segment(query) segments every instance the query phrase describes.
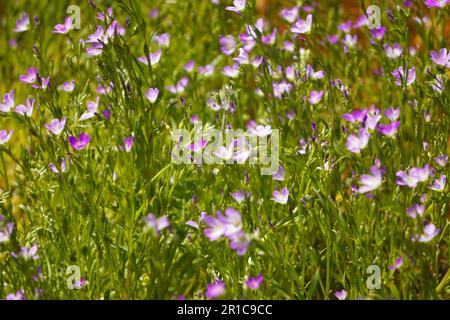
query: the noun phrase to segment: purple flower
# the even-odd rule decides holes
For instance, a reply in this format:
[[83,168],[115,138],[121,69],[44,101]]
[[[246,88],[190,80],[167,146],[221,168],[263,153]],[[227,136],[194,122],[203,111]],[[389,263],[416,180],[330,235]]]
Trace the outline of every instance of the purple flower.
[[235,200],[239,203],[242,203],[245,199],[250,197],[251,196],[251,192],[238,191],[239,192],[231,193],[230,194],[233,198]]
[[207,146],[208,142],[208,141],[202,138],[201,138],[198,142],[191,144],[188,146],[189,150],[193,151],[194,152],[199,152],[201,151]]
[[291,81],[295,81],[297,76],[297,70],[296,72],[295,66],[287,66],[285,70],[286,76],[287,79]]
[[436,163],[440,166],[443,167],[447,164],[448,159],[448,155],[441,154],[436,157],[435,158]]
[[223,236],[225,236],[230,240],[229,245],[231,249],[237,251],[238,255],[243,255],[246,251],[250,243],[250,238],[242,229],[242,219],[240,213],[236,210],[230,207],[226,209],[224,216],[219,210],[217,213],[218,219],[205,214],[204,218],[207,228],[204,229],[205,236],[211,241],[215,241],[219,239]]
[[329,162],[328,160],[324,162],[323,167],[320,166],[316,168],[319,170],[322,170],[326,172],[330,171],[330,170],[334,167],[335,163],[331,163],[331,167],[330,164],[330,160]]
[[231,55],[235,50],[236,42],[233,36],[231,35],[227,35],[229,36],[220,36],[219,40],[220,48],[221,52],[226,55]]
[[203,66],[199,66],[198,70],[200,75],[207,76],[211,76],[214,72],[214,66],[211,64],[210,64]]
[[87,111],[85,112],[81,115],[79,120],[81,121],[89,119],[94,117],[99,105],[99,101],[100,97],[97,96],[95,101],[87,101]]
[[449,2],[450,4],[450,0],[426,0],[425,3],[425,5],[429,8],[435,7],[436,8],[444,8]]
[[[8,242],[12,233],[14,225],[12,222],[6,223],[5,227],[4,225],[3,227],[3,221],[0,219],[0,240],[0,244],[4,242]],[[0,216],[1,219],[3,216]]]
[[339,36],[336,34],[332,35],[327,35],[326,37],[329,43],[333,45],[337,43],[339,39]]
[[216,281],[207,285],[207,288],[205,293],[206,297],[210,299],[214,299],[224,294],[225,292],[226,286],[224,282],[219,280],[216,280]]
[[240,256],[244,255],[247,250],[247,249],[250,244],[250,237],[242,230],[240,230],[240,231],[229,236],[230,241],[229,245],[231,249],[237,251],[237,254]]
[[162,47],[169,47],[170,43],[170,34],[168,33],[165,33],[155,36],[155,39],[159,46]]
[[272,175],[272,179],[275,180],[280,181],[284,181],[285,177],[285,171],[283,166],[281,165],[280,165],[277,172],[276,172]]
[[238,76],[239,74],[239,65],[235,64],[231,65],[233,66],[226,66],[222,69],[222,73],[226,76],[232,78],[234,78]]
[[425,203],[427,199],[427,194],[426,193],[422,194],[422,196],[420,197],[420,201],[421,203]]
[[400,124],[400,121],[395,121],[388,124],[377,124],[376,128],[378,132],[389,137],[390,137],[394,136],[397,132],[398,128]]
[[8,132],[7,130],[0,130],[0,145],[2,145],[8,142],[10,138],[14,131],[12,130]]
[[249,57],[247,52],[242,48],[240,48],[238,57],[234,58],[233,61],[238,64],[240,65],[249,64]]
[[413,3],[412,0],[404,0],[403,2],[403,6],[406,8],[411,8],[413,7]]
[[255,290],[259,288],[263,281],[263,277],[262,274],[259,274],[259,275],[255,277],[249,276],[245,282],[245,285],[250,289]]
[[245,149],[245,146],[244,149],[237,149],[239,150],[235,152],[233,156],[233,160],[237,163],[241,164],[245,163],[252,153],[252,150],[248,149]]
[[263,62],[264,58],[263,56],[255,56],[254,59],[251,60],[251,64],[254,68],[258,68],[261,64]]
[[442,76],[438,75],[435,80],[431,83],[432,89],[438,93],[442,93],[445,89],[444,82],[444,80]]
[[429,165],[427,164],[425,164],[423,168],[411,168],[408,173],[420,182],[423,182],[427,180],[428,180],[430,173],[431,175],[432,170],[431,170]]
[[34,83],[36,81],[37,77],[37,69],[32,67],[31,67],[27,70],[27,74],[25,75],[21,75],[19,78],[19,80],[25,83],[30,84]]
[[59,135],[63,130],[65,126],[66,121],[66,117],[64,117],[60,120],[56,119],[51,120],[51,122],[50,123],[46,123],[45,126],[51,133],[55,135]]
[[310,92],[310,96],[308,101],[312,104],[314,105],[320,102],[324,94],[324,92],[323,90],[319,91],[314,90]]
[[400,108],[396,109],[392,107],[389,107],[384,113],[385,116],[392,121],[394,121],[398,119],[400,115]]
[[39,256],[37,254],[38,246],[35,244],[29,248],[23,247],[21,247],[21,251],[17,254],[18,253],[12,252],[11,255],[15,258],[22,258],[26,260],[35,260],[39,259]]
[[237,233],[239,233],[242,229],[242,218],[239,212],[236,209],[229,207],[225,210],[225,215],[222,215],[219,211],[218,214],[218,218],[220,222],[224,228],[224,230],[223,234],[227,237],[229,237]]
[[415,188],[417,186],[418,180],[413,177],[412,177],[405,172],[401,170],[396,173],[397,178],[396,183],[399,185],[405,185],[411,188]]
[[429,176],[430,172],[430,168],[428,164],[427,164],[422,168],[412,168],[409,170],[409,174],[401,170],[396,173],[397,179],[396,183],[399,185],[405,185],[411,188],[415,188],[417,186],[418,182],[422,182],[427,180]]
[[386,28],[383,26],[382,26],[379,28],[372,29],[370,30],[373,37],[378,40],[382,40],[386,31]]
[[225,160],[231,159],[233,156],[233,146],[231,143],[228,147],[228,148],[223,146],[219,146],[215,152],[214,151],[214,155],[218,158]]
[[351,20],[347,20],[347,22],[344,22],[339,25],[338,26],[338,30],[343,31],[345,33],[349,33],[351,30],[352,26],[352,22]]
[[351,48],[355,47],[357,44],[358,37],[357,34],[353,35],[349,34],[346,34],[344,38],[343,37],[342,42],[346,47]]
[[337,80],[331,80],[331,84],[332,86],[336,86],[342,93],[347,100],[349,99],[349,94],[348,90],[341,80],[339,79],[335,79]]
[[[124,35],[126,31],[125,27],[121,25],[115,20],[114,20],[106,32],[106,34],[109,38],[113,38],[115,34],[122,36]],[[126,21],[127,26],[129,25],[128,21],[130,20],[128,18]]]
[[159,9],[157,8],[153,8],[155,9],[151,9],[148,15],[149,15],[149,17],[153,19],[159,16]]
[[50,76],[46,77],[48,78],[42,77],[39,78],[40,83],[36,83],[31,85],[33,89],[42,89],[44,90],[49,86],[50,82]]
[[277,32],[277,29],[275,28],[270,35],[262,35],[261,42],[266,45],[271,45],[275,44]]
[[292,33],[301,34],[305,34],[310,32],[311,31],[312,21],[312,16],[310,13],[306,18],[306,20],[300,20],[302,19],[297,20],[290,30]]
[[111,115],[111,111],[109,110],[103,110],[102,113],[105,119],[108,120],[109,120]]
[[308,64],[306,67],[306,77],[307,79],[311,78],[311,79],[315,80],[324,78],[325,74],[326,73],[322,70],[316,71],[315,72],[312,66]]
[[126,152],[130,152],[133,145],[134,139],[134,137],[132,136],[130,137],[128,137],[123,139],[124,143],[124,148]]
[[296,6],[295,6],[290,9],[286,8],[285,8],[280,11],[280,16],[285,20],[290,23],[292,23],[298,18],[299,8]]
[[6,296],[6,300],[25,300],[24,292],[23,288],[15,293],[11,293]]
[[367,146],[370,136],[370,134],[363,128],[361,128],[358,133],[358,135],[352,135],[348,136],[346,143],[346,148],[350,151],[354,153],[358,153]]
[[[67,172],[66,171],[66,160],[67,159],[63,158],[61,160],[61,173]],[[49,167],[55,174],[59,174],[60,173],[56,166],[54,164],[50,163],[49,162]]]
[[208,228],[204,229],[204,233],[207,238],[211,241],[215,241],[219,239],[224,235],[225,231],[225,227],[220,220],[216,218],[208,215],[204,216],[204,220]]
[[99,43],[97,44],[101,45],[100,41],[106,43],[108,39],[106,37],[105,39],[105,34],[104,30],[102,26],[97,26],[96,31],[88,36],[88,40],[85,40],[86,43],[90,43],[94,44]]
[[163,216],[159,218],[156,218],[156,216],[152,214],[150,214],[144,219],[145,225],[144,230],[145,232],[151,229],[155,232],[155,235],[159,235],[160,231],[170,226],[169,220],[167,216]]
[[397,43],[395,43],[391,46],[387,45],[387,44],[384,46],[386,54],[389,59],[395,59],[401,56],[403,52],[403,50],[399,44]]
[[30,23],[29,16],[24,12],[21,17],[22,18],[17,19],[15,27],[13,30],[14,32],[18,33],[23,32],[28,30],[29,28]]
[[445,48],[441,48],[439,52],[439,54],[435,51],[432,50],[430,53],[431,60],[437,65],[443,66],[449,68],[450,68],[450,52]]
[[427,187],[428,188],[432,190],[439,191],[443,191],[445,187],[446,183],[446,175],[440,175],[442,176],[438,179],[435,179],[432,185]]
[[8,43],[11,48],[16,48],[17,46],[17,40],[13,38],[9,40]]
[[357,20],[353,26],[355,28],[359,28],[367,25],[368,20],[365,14],[362,15],[357,18]]
[[150,103],[154,103],[157,99],[159,93],[159,89],[157,88],[149,88],[147,92],[146,91],[145,96],[150,102]]
[[357,109],[353,111],[350,113],[344,114],[342,117],[343,119],[352,123],[356,123],[365,121],[366,117],[368,113],[368,110],[364,108],[365,109],[359,110]]
[[431,113],[429,110],[428,112],[425,110],[422,111],[425,122],[427,122],[427,123],[431,121]]
[[254,128],[250,128],[248,131],[250,135],[252,135],[260,137],[264,137],[272,134],[272,129],[270,125],[265,126],[263,125],[258,125]]
[[313,12],[317,6],[317,3],[315,2],[313,2],[312,5],[305,4],[302,6],[302,10],[305,12]]
[[102,44],[99,42],[93,42],[91,47],[86,48],[86,53],[90,56],[96,56],[101,54],[103,50],[103,44]]
[[246,0],[233,0],[233,6],[227,6],[224,10],[231,11],[235,12],[239,14],[245,9],[246,4]]
[[177,85],[170,85],[166,87],[167,90],[173,94],[178,94],[184,92],[184,91],[186,87],[189,82],[188,78],[184,77],[183,77],[175,84]]
[[64,24],[59,24],[55,25],[54,30],[51,32],[58,34],[66,34],[73,28],[72,25],[72,19],[73,18],[69,17],[65,19]]
[[380,113],[380,110],[376,108],[372,105],[367,116],[364,121],[364,126],[366,130],[373,130],[376,128],[377,124],[382,117]]
[[188,220],[187,222],[186,220],[186,225],[190,226],[194,228],[199,229],[199,224],[196,222],[192,220]]
[[3,103],[0,103],[0,111],[5,112],[9,112],[14,106],[15,102],[14,97],[15,92],[16,91],[12,90],[11,91],[5,94],[3,99]]
[[75,87],[75,83],[74,80],[69,81],[71,82],[65,82],[61,85],[61,89],[64,91],[69,93],[73,91]]
[[347,291],[344,289],[340,291],[336,291],[335,294],[336,298],[340,300],[345,300],[347,296]]
[[84,278],[82,276],[80,279],[75,281],[73,286],[74,288],[79,290],[80,289],[87,284],[86,283],[86,282]]
[[413,204],[412,206],[406,209],[407,214],[412,218],[420,217],[424,214],[425,210],[425,206],[420,204]]
[[277,190],[276,189],[273,193],[273,197],[270,199],[277,202],[281,204],[286,204],[288,200],[289,195],[289,191],[287,187],[284,187],[280,192]]
[[185,64],[183,68],[184,68],[185,71],[189,72],[189,73],[193,71],[195,67],[195,62],[191,60]]
[[74,136],[69,136],[68,140],[73,149],[78,150],[82,150],[86,147],[90,140],[91,139],[89,135],[83,132],[78,139]]
[[293,86],[292,84],[287,82],[284,80],[283,80],[278,83],[274,82],[273,83],[274,96],[279,99],[281,99],[283,93],[288,93],[292,90]]
[[411,85],[415,80],[416,76],[415,68],[413,66],[411,69],[403,70],[403,69],[402,65],[390,73],[396,78],[395,83],[398,87],[402,85],[402,81],[405,81],[406,85],[407,86]]
[[305,155],[307,150],[306,150],[308,146],[305,140],[306,139],[301,138],[299,141],[300,147],[301,148],[298,152],[299,154],[304,155]]
[[96,92],[99,94],[103,95],[111,92],[114,86],[112,82],[110,82],[108,87],[105,88],[103,85],[99,84],[98,85],[96,89]]
[[403,263],[403,257],[400,257],[396,259],[393,265],[389,266],[389,270],[393,271],[401,267]]
[[199,116],[196,114],[192,114],[192,116],[190,118],[190,123],[194,124],[198,122],[199,122]]
[[149,53],[149,57],[142,56],[138,58],[139,59],[137,60],[146,65],[148,65],[149,60],[151,64],[151,66],[153,66],[158,63],[159,63],[161,56],[162,51],[160,49],[153,53]]
[[20,104],[22,105],[18,105],[15,109],[15,112],[21,114],[21,115],[25,115],[29,117],[32,115],[35,101],[35,99],[28,98],[26,101],[26,105]]
[[107,13],[99,12],[96,17],[96,18],[101,21],[104,21],[110,19],[108,18],[112,18],[113,13],[113,9],[110,7],[109,7],[106,12]]
[[293,42],[289,41],[284,41],[283,44],[284,51],[285,50],[289,52],[294,52],[295,46],[295,44]]
[[382,183],[382,171],[384,171],[377,166],[378,165],[373,165],[370,169],[371,174],[364,174],[360,177],[360,181],[361,185],[358,190],[359,193],[366,193],[374,190],[378,188]]
[[434,237],[440,233],[440,229],[436,229],[436,226],[432,223],[428,223],[424,228],[423,234],[419,235],[414,235],[412,238],[413,241],[426,242],[427,242],[431,241]]

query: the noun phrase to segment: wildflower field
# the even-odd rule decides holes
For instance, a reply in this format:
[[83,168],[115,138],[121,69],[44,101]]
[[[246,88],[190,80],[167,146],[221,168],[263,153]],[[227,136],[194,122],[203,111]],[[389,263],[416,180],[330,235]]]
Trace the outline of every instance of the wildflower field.
[[73,1],[1,0],[0,13],[0,299],[340,299],[450,299],[450,197],[448,156],[450,149],[450,0],[364,1],[224,0]]

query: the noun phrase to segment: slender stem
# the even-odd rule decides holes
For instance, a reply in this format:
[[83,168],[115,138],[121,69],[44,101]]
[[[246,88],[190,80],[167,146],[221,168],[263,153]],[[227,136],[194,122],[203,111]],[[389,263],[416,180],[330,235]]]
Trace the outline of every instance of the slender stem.
[[436,289],[436,292],[439,293],[444,289],[444,287],[446,284],[450,279],[450,267],[447,271],[447,272],[444,277],[441,281]]
[[3,168],[4,173],[5,185],[6,189],[9,190],[9,182],[7,169],[4,158],[3,152],[0,152],[0,156]]

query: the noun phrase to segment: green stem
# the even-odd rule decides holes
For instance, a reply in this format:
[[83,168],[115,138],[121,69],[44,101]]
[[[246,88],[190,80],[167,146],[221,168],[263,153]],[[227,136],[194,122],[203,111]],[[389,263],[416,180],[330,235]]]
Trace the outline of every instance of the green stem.
[[0,152],[0,156],[3,168],[5,181],[5,186],[8,191],[9,189],[9,181],[8,176],[7,169],[4,159],[3,152]]
[[436,292],[439,293],[444,289],[444,287],[446,284],[450,279],[450,267],[447,271],[447,272],[444,277],[441,281],[436,289]]

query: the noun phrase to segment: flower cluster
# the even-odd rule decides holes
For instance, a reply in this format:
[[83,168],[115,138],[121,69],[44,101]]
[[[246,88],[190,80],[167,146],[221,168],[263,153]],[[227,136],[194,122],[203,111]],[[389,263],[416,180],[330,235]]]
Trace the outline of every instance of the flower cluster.
[[204,233],[207,238],[211,241],[216,241],[224,237],[229,238],[229,245],[231,249],[236,251],[240,255],[246,254],[245,253],[250,244],[251,238],[243,229],[242,218],[240,212],[233,208],[229,207],[225,210],[224,216],[220,211],[217,211],[217,217],[206,215],[204,219],[206,226]]

